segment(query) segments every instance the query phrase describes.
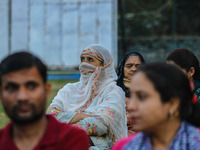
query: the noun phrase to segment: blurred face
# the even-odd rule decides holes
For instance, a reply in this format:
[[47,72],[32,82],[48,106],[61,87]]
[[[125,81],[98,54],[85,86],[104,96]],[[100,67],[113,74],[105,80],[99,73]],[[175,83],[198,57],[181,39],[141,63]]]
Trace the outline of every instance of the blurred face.
[[48,96],[50,89],[50,85],[46,83],[44,85],[43,80],[36,67],[32,67],[30,68],[21,70],[8,73],[2,76],[2,85],[0,93],[1,97],[2,103],[7,114],[15,124],[27,124],[32,123],[40,119],[45,114],[46,100]]
[[86,54],[80,56],[82,57],[79,59],[81,59],[81,63],[85,62],[86,63],[96,66],[96,67],[103,66],[103,63],[94,57],[90,55]]
[[160,95],[155,89],[151,81],[148,79],[146,77],[142,72],[137,72],[133,77],[131,83],[131,90],[130,88],[131,94],[131,99],[129,103],[128,104],[128,110],[132,125],[133,130],[138,131],[140,131],[151,132],[155,130],[159,127],[165,124],[168,119],[169,110],[170,108],[170,104],[166,103],[164,105],[161,101]]
[[124,76],[129,79],[131,80],[132,77],[135,73],[138,68],[141,64],[141,63],[140,59],[136,56],[130,56],[125,63],[124,68]]

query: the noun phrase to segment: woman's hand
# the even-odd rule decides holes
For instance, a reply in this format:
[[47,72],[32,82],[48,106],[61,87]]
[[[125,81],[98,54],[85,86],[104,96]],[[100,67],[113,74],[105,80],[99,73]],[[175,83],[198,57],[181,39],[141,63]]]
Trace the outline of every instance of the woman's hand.
[[83,113],[77,113],[72,119],[69,123],[72,124],[74,124],[81,120],[85,119],[86,118],[90,117],[91,116]]

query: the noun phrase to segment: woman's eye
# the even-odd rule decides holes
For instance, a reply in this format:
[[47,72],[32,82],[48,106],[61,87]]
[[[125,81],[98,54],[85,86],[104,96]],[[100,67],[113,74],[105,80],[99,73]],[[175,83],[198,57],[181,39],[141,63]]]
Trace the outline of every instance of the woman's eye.
[[146,95],[142,93],[139,93],[138,96],[139,99],[142,100],[146,99]]
[[135,64],[135,67],[138,69],[139,68],[141,64]]
[[81,62],[84,62],[84,57],[81,57]]
[[88,58],[89,63],[90,62],[93,62],[93,59],[92,58]]
[[130,68],[134,65],[128,64],[124,66],[128,67],[126,68]]

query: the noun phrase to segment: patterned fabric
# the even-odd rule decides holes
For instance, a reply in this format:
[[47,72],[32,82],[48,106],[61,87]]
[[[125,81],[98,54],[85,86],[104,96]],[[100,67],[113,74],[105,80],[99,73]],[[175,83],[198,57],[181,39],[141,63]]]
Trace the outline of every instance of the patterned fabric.
[[197,97],[199,102],[200,102],[200,81],[196,81],[198,80],[194,81],[194,87],[193,91],[194,93]]
[[87,49],[82,51],[81,55],[87,54],[92,56],[98,59],[99,61],[104,62],[103,56],[102,58],[94,49],[87,48]]
[[[200,134],[198,128],[195,127],[185,122],[182,122],[180,127],[175,137],[168,148],[168,150],[200,150]],[[135,150],[153,150],[150,140],[149,136],[146,134],[142,133],[138,133],[136,137],[135,137],[128,143],[124,146],[123,150],[130,150],[134,149]]]
[[[122,137],[127,136],[126,116],[125,105],[125,95],[122,89],[116,85],[115,81],[117,78],[112,60],[110,53],[106,50],[104,50],[100,46],[101,50],[96,50],[96,53],[101,56],[104,60],[104,67],[96,67],[90,64],[83,62],[79,67],[81,75],[80,81],[72,84],[70,83],[64,86],[58,93],[48,108],[47,113],[55,115],[57,119],[63,122],[68,122],[78,113],[84,113],[92,116],[79,121],[76,125],[83,129],[87,132],[95,146],[91,147],[93,149],[103,148],[104,149],[109,149],[116,140]],[[88,48],[93,50],[99,46],[92,46]]]

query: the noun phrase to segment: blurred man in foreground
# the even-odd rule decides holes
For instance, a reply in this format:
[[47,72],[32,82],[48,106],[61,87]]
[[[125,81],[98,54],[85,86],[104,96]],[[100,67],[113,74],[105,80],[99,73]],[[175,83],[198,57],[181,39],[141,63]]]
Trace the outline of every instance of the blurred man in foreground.
[[5,128],[0,130],[0,145],[1,149],[8,150],[18,150],[16,149],[25,150],[41,150],[57,150],[72,149],[74,150],[83,149],[85,150],[89,148],[89,140],[87,134],[81,129],[71,126],[67,124],[58,122],[53,116],[47,115],[45,113],[46,103],[48,96],[50,92],[50,84],[48,83],[46,78],[47,74],[47,68],[40,59],[33,55],[27,52],[18,52],[8,56],[1,62],[0,67],[0,97],[4,108],[6,113],[11,120],[11,122]]

